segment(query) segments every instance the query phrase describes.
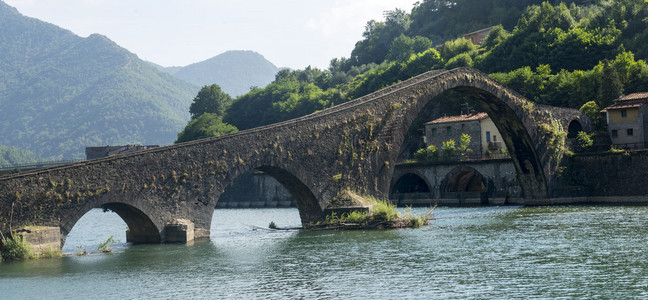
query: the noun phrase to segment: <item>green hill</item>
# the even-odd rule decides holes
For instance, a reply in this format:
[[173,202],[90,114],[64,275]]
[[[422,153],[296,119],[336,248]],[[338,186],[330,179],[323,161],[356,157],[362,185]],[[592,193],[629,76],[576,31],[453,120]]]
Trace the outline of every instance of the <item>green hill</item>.
[[178,69],[177,67],[166,68],[166,71],[183,80],[199,86],[218,84],[224,92],[234,97],[244,94],[250,91],[250,87],[264,87],[275,79],[275,74],[280,70],[277,67],[258,53],[251,51],[229,51],[204,61],[192,64]]
[[3,33],[0,37],[0,133],[0,145],[11,146],[28,150],[43,158],[56,159],[83,157],[84,146],[133,143],[150,144],[171,144],[189,119],[188,107],[199,88],[157,69],[103,36],[96,34],[83,38],[57,26],[22,15],[15,9],[0,1],[0,27]]

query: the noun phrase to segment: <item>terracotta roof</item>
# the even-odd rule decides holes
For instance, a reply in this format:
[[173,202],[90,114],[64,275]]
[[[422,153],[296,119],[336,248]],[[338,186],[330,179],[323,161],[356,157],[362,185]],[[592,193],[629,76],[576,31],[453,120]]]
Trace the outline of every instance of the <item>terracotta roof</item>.
[[487,118],[488,118],[488,114],[484,112],[479,112],[481,113],[474,113],[466,115],[450,116],[448,116],[442,117],[426,123],[423,125],[434,124],[448,123],[455,122],[470,121],[477,120],[481,120]]
[[644,100],[648,101],[648,92],[643,92],[641,93],[635,93],[627,95],[616,100],[615,101],[615,102],[620,101],[627,101]]
[[463,37],[472,35],[480,33],[487,31],[489,31],[495,26],[492,26],[484,28],[468,33],[464,34]]
[[641,93],[635,93],[627,95],[618,99],[614,101],[614,104],[608,107],[604,108],[601,112],[605,112],[608,110],[622,109],[639,107],[647,103],[648,103],[648,92]]

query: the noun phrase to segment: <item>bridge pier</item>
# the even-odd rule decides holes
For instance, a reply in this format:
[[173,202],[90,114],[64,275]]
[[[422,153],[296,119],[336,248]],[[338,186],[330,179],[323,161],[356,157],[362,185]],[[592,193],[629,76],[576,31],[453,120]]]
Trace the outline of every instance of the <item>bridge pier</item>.
[[59,227],[35,226],[26,226],[16,231],[14,235],[19,235],[23,237],[24,241],[30,246],[33,254],[39,256],[46,252],[60,251],[61,247],[61,233]]
[[193,241],[195,237],[194,227],[194,223],[192,221],[185,219],[174,219],[173,221],[165,226],[163,236],[164,234],[164,242],[169,243],[189,243]]

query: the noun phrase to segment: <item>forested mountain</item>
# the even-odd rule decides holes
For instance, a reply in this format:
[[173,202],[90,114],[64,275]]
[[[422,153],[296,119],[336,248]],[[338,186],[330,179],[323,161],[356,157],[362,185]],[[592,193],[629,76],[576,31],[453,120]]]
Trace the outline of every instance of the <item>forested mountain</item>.
[[253,51],[228,51],[210,59],[183,67],[176,67],[166,68],[167,71],[177,77],[186,81],[202,87],[207,85],[218,84],[222,90],[231,96],[235,97],[249,92],[251,87],[264,87],[274,79],[276,73],[280,70],[276,66],[259,54]]
[[14,8],[0,2],[0,111],[0,145],[13,146],[29,150],[46,159],[78,158],[83,156],[85,146],[134,143],[149,144],[168,144],[172,143],[189,118],[188,107],[199,88],[158,70],[105,37],[97,34],[82,38],[51,24],[23,16]]

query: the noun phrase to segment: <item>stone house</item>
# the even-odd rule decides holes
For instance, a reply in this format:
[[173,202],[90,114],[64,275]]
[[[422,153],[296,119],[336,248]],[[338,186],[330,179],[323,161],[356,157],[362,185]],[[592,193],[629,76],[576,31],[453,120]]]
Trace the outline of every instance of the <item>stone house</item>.
[[606,114],[608,129],[613,144],[621,148],[645,148],[648,137],[648,92],[636,93],[630,94],[615,100],[613,105],[607,107],[603,110]]
[[429,122],[425,123],[425,141],[427,146],[434,145],[441,149],[443,141],[455,140],[457,147],[461,136],[464,132],[472,137],[468,148],[472,149],[473,154],[484,156],[490,156],[494,154],[506,152],[506,147],[496,126],[487,113],[481,112],[471,112],[464,115],[442,117]]

